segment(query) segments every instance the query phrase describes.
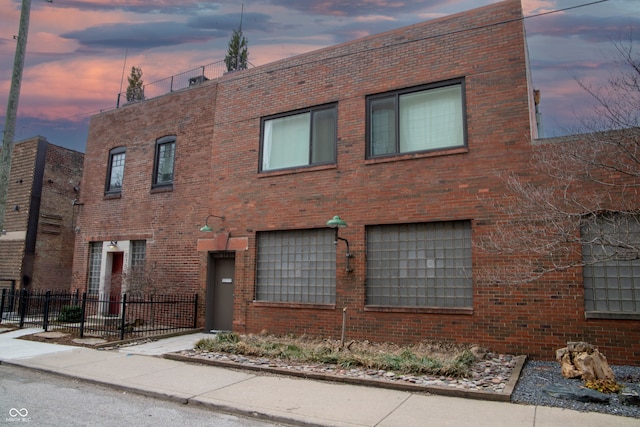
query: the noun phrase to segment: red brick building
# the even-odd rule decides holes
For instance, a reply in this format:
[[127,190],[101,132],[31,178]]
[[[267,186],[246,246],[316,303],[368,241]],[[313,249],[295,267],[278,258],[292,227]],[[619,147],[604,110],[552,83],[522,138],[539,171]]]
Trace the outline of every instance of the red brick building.
[[13,151],[8,190],[4,229],[0,235],[0,281],[0,287],[10,288],[12,280],[16,289],[69,290],[71,283],[72,266],[75,236],[73,229],[74,214],[77,208],[73,202],[77,199],[82,172],[84,154],[51,144],[45,138],[39,136],[16,143]]
[[[340,336],[345,313],[346,338],[401,342],[436,340],[475,342],[497,351],[549,358],[569,340],[585,340],[600,346],[613,362],[636,363],[640,352],[640,323],[632,320],[586,320],[581,278],[575,271],[518,287],[489,284],[476,280],[473,273],[487,264],[512,262],[477,250],[473,240],[490,231],[501,214],[493,207],[492,198],[502,197],[506,188],[495,172],[526,171],[536,131],[520,1],[509,1],[384,33],[224,76],[187,89],[93,116],[87,144],[80,221],[74,261],[74,287],[97,293],[112,293],[109,277],[124,271],[125,281],[116,285],[116,293],[140,286],[201,294],[200,324],[207,329]],[[349,225],[335,233],[326,223],[338,214]],[[145,280],[129,278],[137,268],[144,271]],[[199,231],[206,221],[212,232]]]

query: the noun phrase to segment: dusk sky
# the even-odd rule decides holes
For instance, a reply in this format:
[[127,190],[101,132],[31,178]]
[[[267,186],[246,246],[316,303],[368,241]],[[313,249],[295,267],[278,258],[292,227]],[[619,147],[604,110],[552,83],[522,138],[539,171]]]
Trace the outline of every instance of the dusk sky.
[[[224,59],[230,34],[240,23],[241,0],[205,1],[189,0],[66,0],[32,0],[28,44],[15,137],[16,142],[40,134],[52,143],[84,152],[90,116],[116,106],[117,94],[127,86],[126,78],[133,65],[142,68],[144,83],[150,83],[201,66]],[[633,40],[635,51],[640,50],[640,0],[609,0],[564,11],[537,16],[546,12],[592,3],[598,0],[522,0],[534,88],[542,91],[541,107],[545,136],[556,136],[573,132],[577,119],[592,113],[591,99],[576,82],[577,78],[596,86],[603,83],[615,72],[613,40]],[[250,64],[256,66],[339,43],[490,4],[499,0],[244,0],[243,31],[248,40]],[[21,0],[0,0],[0,127],[3,131],[16,42],[12,37],[18,33]],[[126,68],[122,82],[126,56]]]

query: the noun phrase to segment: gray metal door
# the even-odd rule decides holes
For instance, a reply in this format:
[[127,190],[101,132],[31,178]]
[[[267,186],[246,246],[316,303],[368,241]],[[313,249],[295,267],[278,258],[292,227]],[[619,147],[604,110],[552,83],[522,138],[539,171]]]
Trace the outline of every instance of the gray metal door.
[[232,254],[225,253],[223,254],[210,254],[208,262],[207,290],[206,297],[205,330],[209,331],[213,330],[218,331],[231,331],[233,326],[234,273],[235,271],[235,260]]

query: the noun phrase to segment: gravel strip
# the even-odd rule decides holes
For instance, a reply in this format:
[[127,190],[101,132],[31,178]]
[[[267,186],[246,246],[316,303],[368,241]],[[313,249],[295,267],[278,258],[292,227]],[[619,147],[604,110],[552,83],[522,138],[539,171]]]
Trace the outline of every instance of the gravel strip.
[[[577,401],[552,397],[543,391],[545,386],[554,385],[559,385],[579,387],[583,385],[582,379],[566,379],[561,374],[560,363],[554,362],[528,361],[525,365],[512,395],[512,402],[524,404],[557,407],[585,412],[595,412],[628,417],[640,418],[640,407],[623,405],[618,398],[618,394],[610,394],[610,400],[609,404]],[[624,366],[611,366],[617,381],[634,390],[640,391],[640,367]]]

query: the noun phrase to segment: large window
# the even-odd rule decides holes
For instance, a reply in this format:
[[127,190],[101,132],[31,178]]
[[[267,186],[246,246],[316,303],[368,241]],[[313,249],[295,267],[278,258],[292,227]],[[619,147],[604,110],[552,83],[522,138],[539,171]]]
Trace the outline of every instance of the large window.
[[262,124],[261,159],[260,171],[266,171],[335,162],[336,156],[337,109],[335,105],[312,108],[290,114],[263,119]]
[[328,304],[335,303],[335,258],[334,231],[329,229],[263,232],[258,234],[258,247],[256,301]]
[[585,299],[585,309],[588,317],[615,318],[640,318],[640,249],[640,217],[633,215],[612,214],[599,216],[596,221],[590,222],[582,228],[583,252],[583,260],[585,264],[583,268]]
[[101,263],[102,257],[102,250],[103,246],[102,242],[90,242],[89,247],[89,259],[88,282],[88,295],[98,295],[99,291],[100,283]]
[[107,178],[106,191],[108,193],[120,193],[122,189],[124,172],[125,158],[126,147],[118,147],[111,150],[109,154],[108,174]]
[[176,140],[175,136],[167,136],[157,140],[156,143],[154,164],[153,185],[155,187],[172,185],[174,178],[174,168],[176,144]]
[[472,308],[471,245],[471,226],[469,221],[446,222],[375,226],[367,227],[367,305],[402,307]]
[[437,150],[465,146],[464,85],[462,81],[452,82],[367,97],[368,143],[367,157],[372,157],[414,152]]

